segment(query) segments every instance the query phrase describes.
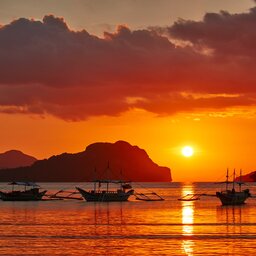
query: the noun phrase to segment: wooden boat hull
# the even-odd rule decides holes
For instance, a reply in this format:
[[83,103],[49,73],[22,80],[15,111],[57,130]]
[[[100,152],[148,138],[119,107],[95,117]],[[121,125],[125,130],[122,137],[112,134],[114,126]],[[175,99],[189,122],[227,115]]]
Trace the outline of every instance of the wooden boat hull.
[[42,198],[45,194],[47,192],[46,190],[41,192],[39,192],[35,190],[31,189],[31,190],[24,191],[20,191],[4,192],[0,191],[0,199],[4,201],[37,201],[42,200]]
[[89,202],[114,202],[127,201],[130,196],[134,193],[134,190],[130,190],[126,192],[122,191],[112,192],[114,191],[100,191],[99,193],[92,191],[89,192],[82,189],[78,187],[75,188],[80,192],[80,193],[85,200]]
[[251,195],[249,191],[249,189],[247,189],[240,192],[225,191],[221,192],[216,192],[216,196],[219,198],[223,206],[224,205],[241,205],[245,203],[245,202]]

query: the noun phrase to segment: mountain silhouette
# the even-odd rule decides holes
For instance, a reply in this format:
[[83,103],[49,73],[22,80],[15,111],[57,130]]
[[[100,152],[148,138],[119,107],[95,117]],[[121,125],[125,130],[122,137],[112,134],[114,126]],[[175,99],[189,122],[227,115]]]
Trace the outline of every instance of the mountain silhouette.
[[250,173],[245,175],[242,175],[240,179],[240,176],[235,179],[235,181],[240,182],[238,181],[249,182],[256,182],[256,171],[254,171]]
[[8,168],[12,168],[25,166],[29,166],[33,164],[37,159],[31,156],[25,154],[20,151],[16,150],[9,150],[11,151],[7,151],[4,153],[0,153],[0,169]]
[[0,181],[23,180],[43,182],[72,182],[91,181],[97,179],[120,179],[145,182],[155,182],[172,181],[170,169],[166,167],[161,167],[156,164],[150,159],[145,150],[141,149],[137,146],[133,146],[124,141],[118,141],[115,143],[95,143],[88,146],[85,151],[73,154],[68,153],[64,153],[60,155],[50,157],[49,159],[39,160],[30,166],[5,170],[0,170]]

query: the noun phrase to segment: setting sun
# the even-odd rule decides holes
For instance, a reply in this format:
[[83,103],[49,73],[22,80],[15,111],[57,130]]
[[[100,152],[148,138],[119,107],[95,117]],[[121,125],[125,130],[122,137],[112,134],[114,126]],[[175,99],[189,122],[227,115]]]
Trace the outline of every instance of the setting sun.
[[182,148],[182,155],[186,157],[191,157],[194,153],[194,151],[192,147],[190,146],[186,146]]

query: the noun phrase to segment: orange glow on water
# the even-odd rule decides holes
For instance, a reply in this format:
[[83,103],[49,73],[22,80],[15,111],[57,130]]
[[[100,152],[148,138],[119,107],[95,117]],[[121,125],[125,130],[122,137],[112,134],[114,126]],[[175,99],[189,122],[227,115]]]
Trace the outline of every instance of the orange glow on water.
[[[127,202],[99,203],[90,203],[83,201],[68,200],[64,202],[60,200],[39,202],[5,202],[0,205],[0,215],[2,224],[0,228],[1,233],[4,238],[0,242],[3,255],[27,255],[28,251],[34,255],[44,255],[63,254],[63,247],[67,255],[88,255],[88,247],[93,248],[94,256],[103,255],[183,255],[191,256],[199,254],[214,255],[253,255],[255,239],[255,230],[256,216],[255,203],[253,199],[246,206],[222,208],[216,198],[209,197],[203,202],[194,201],[188,202],[177,201],[177,198],[202,189],[202,185],[197,183],[189,184],[162,184],[158,183],[156,187],[146,187],[164,196],[167,200],[155,202],[143,202],[133,199]],[[212,194],[219,185],[207,184],[207,191]],[[55,184],[43,184],[50,190],[56,189]],[[61,187],[67,186],[67,183],[61,183]],[[256,194],[255,186],[251,193]],[[246,242],[241,243],[241,239]]]
[[[182,232],[183,236],[192,236],[194,231],[193,227],[194,219],[194,201],[182,201],[182,224],[183,224],[182,228]],[[185,254],[189,256],[193,255],[193,253],[194,241],[186,239],[182,241],[182,250],[183,248]],[[194,193],[194,189],[193,184],[186,185],[185,183],[182,189],[182,197],[187,195],[188,194],[192,194]]]

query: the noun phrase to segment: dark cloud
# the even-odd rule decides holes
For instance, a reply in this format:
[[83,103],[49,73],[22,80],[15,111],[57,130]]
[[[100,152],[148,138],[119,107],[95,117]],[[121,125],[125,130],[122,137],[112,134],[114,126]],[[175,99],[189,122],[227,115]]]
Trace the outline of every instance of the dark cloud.
[[170,26],[169,31],[172,36],[173,37],[191,42],[196,48],[201,49],[206,48],[214,50],[214,54],[220,57],[229,58],[239,57],[242,58],[248,58],[252,60],[251,55],[256,55],[255,43],[256,37],[256,32],[255,28],[256,20],[256,7],[251,9],[248,13],[233,14],[223,11],[219,13],[207,13],[204,17],[203,21],[192,21],[180,20],[171,27]]
[[[90,34],[86,31],[74,31],[70,30],[64,20],[50,15],[44,17],[42,21],[29,20],[22,18],[0,27],[0,111],[7,113],[33,113],[42,115],[49,114],[68,120],[82,120],[95,115],[117,115],[132,108],[137,107],[160,114],[171,114],[181,111],[186,111],[212,109],[224,109],[228,107],[254,105],[255,84],[256,80],[254,75],[256,51],[253,46],[256,42],[256,33],[254,28],[256,24],[256,9],[251,9],[249,13],[235,14],[230,14],[226,12],[216,13],[207,13],[201,22],[180,20],[167,29],[171,37],[180,40],[190,42],[189,46],[177,46],[166,36],[159,34],[158,30],[154,29],[131,31],[127,26],[119,26],[115,33],[105,33],[103,38],[99,38]],[[206,95],[210,94],[214,96],[197,98],[184,96],[184,93]],[[228,97],[224,94],[237,94],[233,97]]]

